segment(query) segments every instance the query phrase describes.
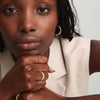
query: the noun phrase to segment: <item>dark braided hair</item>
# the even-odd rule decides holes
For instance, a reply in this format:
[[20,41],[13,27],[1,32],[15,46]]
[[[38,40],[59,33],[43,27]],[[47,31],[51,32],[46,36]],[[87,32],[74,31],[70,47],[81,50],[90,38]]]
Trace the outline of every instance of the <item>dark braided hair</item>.
[[0,52],[3,52],[5,47],[1,36],[1,32],[0,34]]
[[69,38],[67,39],[72,40],[74,34],[78,36],[80,36],[80,34],[76,32],[75,28],[76,22],[77,22],[76,17],[73,12],[70,4],[69,0],[57,0],[58,15],[59,25],[61,26],[62,30],[62,34],[61,34],[63,38]]
[[[66,38],[70,40],[71,41],[73,37],[73,33],[74,34],[78,36],[80,36],[80,34],[76,32],[75,28],[76,22],[76,17],[73,12],[70,4],[69,0],[57,0],[57,5],[58,13],[58,17],[59,23],[57,23],[61,26],[62,30],[62,34],[61,34],[63,38]],[[1,33],[0,35],[0,52],[3,52],[5,47],[1,37]]]

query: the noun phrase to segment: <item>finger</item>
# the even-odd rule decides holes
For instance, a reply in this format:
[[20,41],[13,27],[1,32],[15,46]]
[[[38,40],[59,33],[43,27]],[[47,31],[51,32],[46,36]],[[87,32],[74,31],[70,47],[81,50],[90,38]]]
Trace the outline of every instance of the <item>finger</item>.
[[49,66],[46,64],[35,64],[31,65],[33,67],[33,71],[39,72],[38,71],[40,72],[43,71],[44,72],[48,72],[49,70]]
[[51,73],[55,72],[55,70],[50,67],[49,68],[48,72]]
[[33,56],[33,63],[42,64],[46,64],[48,61],[47,57],[40,55],[36,56]]
[[[41,81],[40,80],[38,81],[33,79],[29,80],[31,79],[27,80],[26,85],[25,85],[23,90],[26,91],[35,91],[40,89],[44,87],[46,83],[46,81],[45,80]],[[22,92],[23,92],[23,91],[22,90]]]
[[48,61],[47,57],[41,55],[35,56],[37,55],[26,55],[22,57],[21,56],[20,61],[24,64],[29,64],[30,63],[31,64],[33,63],[40,64],[38,63],[42,64],[46,64]]
[[35,91],[42,89],[44,86],[45,88],[46,82],[47,81],[36,81],[36,85],[34,89],[32,90]]
[[24,72],[30,72],[31,74],[35,72],[39,72],[37,71],[41,72],[42,71],[47,72],[51,72],[49,70],[49,66],[46,64],[28,64],[24,66],[23,65]]
[[44,63],[45,65],[48,61],[48,58],[44,56],[40,55],[39,55],[37,59],[38,59],[38,63],[40,64]]

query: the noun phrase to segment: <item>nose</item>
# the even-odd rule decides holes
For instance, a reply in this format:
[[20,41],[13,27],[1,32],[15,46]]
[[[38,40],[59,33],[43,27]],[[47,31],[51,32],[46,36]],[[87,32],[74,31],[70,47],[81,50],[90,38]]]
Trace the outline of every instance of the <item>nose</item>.
[[28,13],[24,15],[20,18],[20,22],[18,26],[19,31],[21,31],[23,33],[27,33],[36,31],[36,27],[35,18],[33,17]]

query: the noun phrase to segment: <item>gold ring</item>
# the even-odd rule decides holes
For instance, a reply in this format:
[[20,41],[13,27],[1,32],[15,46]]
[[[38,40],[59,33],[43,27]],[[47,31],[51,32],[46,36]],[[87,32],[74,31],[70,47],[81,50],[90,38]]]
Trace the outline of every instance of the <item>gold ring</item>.
[[16,96],[16,100],[18,100],[20,95],[20,94],[19,92]]

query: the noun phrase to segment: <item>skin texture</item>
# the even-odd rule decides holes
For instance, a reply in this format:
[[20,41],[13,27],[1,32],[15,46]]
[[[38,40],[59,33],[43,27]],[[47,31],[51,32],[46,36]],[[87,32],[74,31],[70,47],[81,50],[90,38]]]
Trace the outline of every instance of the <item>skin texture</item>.
[[[98,96],[89,96],[73,98],[68,98],[60,96],[52,91],[48,90],[50,89],[45,88],[46,80],[47,78],[48,80],[48,72],[54,72],[54,70],[50,69],[50,68],[47,63],[48,62],[49,52],[49,46],[50,46],[52,42],[54,37],[55,31],[58,21],[56,0],[15,0],[17,1],[11,0],[1,0],[0,3],[0,32],[1,34],[6,47],[10,50],[15,60],[15,64],[13,67],[0,83],[0,99],[3,100],[15,100],[15,96],[17,93],[21,93],[20,97],[19,95],[19,100],[95,100],[93,99],[97,100],[100,98],[99,94]],[[94,41],[91,42],[90,70],[90,74],[91,74],[97,71],[100,71],[100,65],[99,60],[100,56],[98,57],[100,49],[100,42]],[[44,71],[45,77],[44,81],[40,81],[42,77],[40,71]],[[95,59],[93,58],[95,55]]]
[[90,74],[92,74],[96,72],[100,72],[100,41],[92,40],[91,43],[91,48],[90,61],[90,68],[89,71],[90,69]]
[[[2,0],[0,3],[1,10],[0,17],[0,28],[1,34],[3,38],[4,42],[6,46],[12,53],[15,57],[19,57],[27,54],[38,55],[44,55],[44,53],[46,53],[49,48],[49,47],[53,40],[55,32],[55,29],[57,25],[57,13],[56,2],[51,0],[52,1],[47,0],[43,0],[43,2],[41,2],[41,0],[36,1],[30,0],[16,0],[18,1],[10,0]],[[11,9],[5,9],[7,8],[11,8],[12,12],[11,14],[11,10],[9,14],[9,10]],[[20,46],[22,45],[23,42],[24,47]],[[34,43],[32,44],[30,42]]]
[[[1,84],[3,88],[6,88],[3,90],[7,90],[5,89],[8,88],[6,89],[10,91],[6,91],[8,93],[13,96],[14,95],[17,93],[29,91],[34,91],[39,90],[45,86],[46,82],[45,80],[49,77],[48,76],[47,72],[49,72],[49,66],[47,64],[47,58],[43,56],[25,56],[21,57],[17,60],[15,65],[14,66],[10,71],[5,77],[2,81]],[[43,71],[45,75],[45,79],[42,81],[40,81],[42,77],[40,71]],[[38,63],[38,58],[41,59]],[[5,84],[6,83],[8,84]]]
[[[13,67],[10,71],[1,82],[0,86],[2,87],[0,90],[2,93],[0,97],[5,100],[11,98],[18,93],[22,92],[33,91],[39,90],[44,87],[46,83],[45,81],[48,77],[48,72],[52,72],[54,71],[50,69],[47,63],[48,59],[49,47],[53,40],[58,20],[57,19],[57,12],[56,1],[42,0],[37,1],[29,0],[16,0],[18,1],[10,0],[3,0],[1,1],[0,2],[0,31],[4,42],[7,49],[8,48],[10,50],[16,61],[15,65]],[[40,71],[43,71],[45,75],[45,77],[44,81],[40,81],[42,77]],[[8,94],[7,95],[3,97],[4,94]]]

